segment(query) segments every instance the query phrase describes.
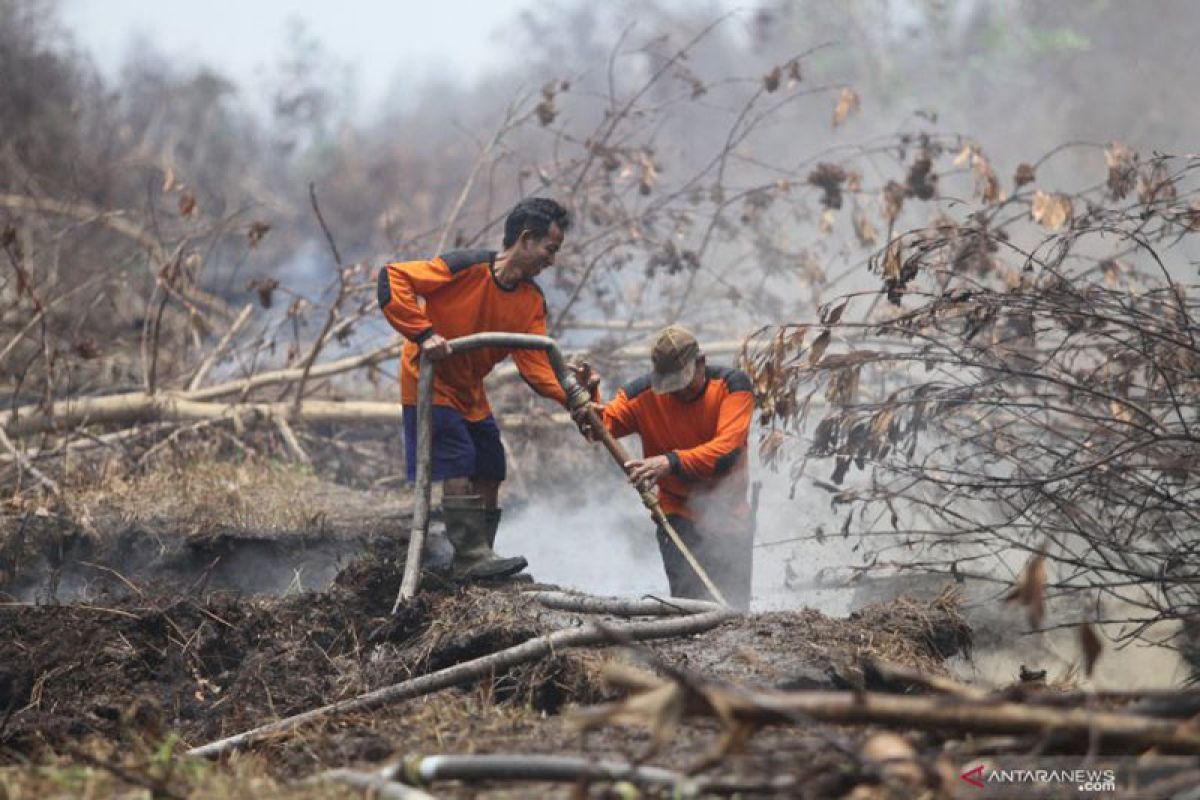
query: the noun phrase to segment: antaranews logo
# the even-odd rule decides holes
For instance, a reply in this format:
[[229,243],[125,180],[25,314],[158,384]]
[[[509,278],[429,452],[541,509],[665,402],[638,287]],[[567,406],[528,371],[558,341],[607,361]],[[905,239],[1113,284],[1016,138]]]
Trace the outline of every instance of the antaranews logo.
[[1021,785],[1056,786],[1066,789],[1074,788],[1077,792],[1086,793],[1115,791],[1117,787],[1116,770],[1109,768],[1090,769],[1086,768],[1074,768],[1062,769],[1046,768],[996,767],[980,762],[959,774],[962,781],[978,789],[1010,787]]
[[983,780],[983,774],[986,767],[983,763],[969,770],[960,774],[960,778],[970,784],[979,788],[984,788],[986,785]]

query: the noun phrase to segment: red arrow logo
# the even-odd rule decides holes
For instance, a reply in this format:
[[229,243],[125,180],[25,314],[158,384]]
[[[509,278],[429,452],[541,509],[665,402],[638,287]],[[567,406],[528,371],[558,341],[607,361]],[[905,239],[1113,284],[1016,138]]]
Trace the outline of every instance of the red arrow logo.
[[986,788],[982,778],[985,765],[981,764],[964,773],[960,774],[960,778],[978,788]]

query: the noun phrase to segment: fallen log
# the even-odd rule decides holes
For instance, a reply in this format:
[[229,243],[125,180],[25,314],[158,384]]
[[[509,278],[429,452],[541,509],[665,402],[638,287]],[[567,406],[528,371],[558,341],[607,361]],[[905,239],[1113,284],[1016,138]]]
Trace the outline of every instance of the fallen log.
[[[685,709],[689,715],[715,717],[725,729],[725,737],[718,749],[722,754],[743,743],[757,728],[778,724],[794,724],[810,720],[842,724],[872,724],[908,729],[977,734],[1058,735],[1134,752],[1156,748],[1163,753],[1200,755],[1200,731],[1183,722],[1083,707],[1067,709],[959,695],[955,696],[912,696],[864,692],[786,692],[752,691],[715,684],[674,670],[670,679],[651,684],[641,679],[627,683],[636,691],[623,701],[579,710],[576,722],[585,730],[613,722],[636,721],[655,729],[659,738],[668,735],[678,721],[678,715],[663,717],[661,709]],[[656,699],[652,704],[639,699],[653,692]],[[628,671],[623,668],[613,673],[619,676]]]
[[482,754],[478,755],[438,755],[407,758],[403,764],[393,768],[392,773],[413,786],[429,786],[438,780],[456,780],[468,783],[484,781],[578,782],[584,781],[627,782],[638,785],[673,789],[685,797],[695,793],[692,782],[684,773],[657,767],[610,761],[600,761],[579,757],[532,754]]
[[334,769],[323,772],[303,782],[307,785],[319,785],[325,783],[334,783],[343,784],[366,792],[369,797],[387,800],[437,800],[434,796],[420,789],[395,781],[390,768],[374,772],[366,772],[349,769]]

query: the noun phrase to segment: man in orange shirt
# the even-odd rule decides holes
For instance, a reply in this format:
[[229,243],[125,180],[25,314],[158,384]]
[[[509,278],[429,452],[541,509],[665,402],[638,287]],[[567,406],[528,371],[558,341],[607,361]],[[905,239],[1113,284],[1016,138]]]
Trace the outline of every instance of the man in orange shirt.
[[[622,387],[603,409],[601,420],[616,439],[636,432],[642,440],[643,457],[624,464],[629,477],[641,490],[657,485],[659,501],[670,522],[733,607],[745,609],[750,603],[753,521],[748,499],[747,450],[753,407],[752,383],[741,370],[708,365],[696,339],[687,329],[673,324],[660,332],[651,351],[652,372]],[[710,599],[706,588],[666,533],[661,529],[656,533],[673,597]]]
[[507,577],[527,567],[525,557],[501,558],[493,549],[501,514],[498,504],[499,486],[506,476],[505,450],[482,383],[486,374],[511,353],[522,377],[537,392],[566,406],[566,398],[543,351],[481,348],[450,356],[448,340],[484,331],[547,335],[545,299],[533,279],[553,263],[571,221],[568,212],[557,202],[544,198],[527,198],[516,205],[506,218],[502,251],[457,250],[429,260],[388,263],[379,273],[378,300],[388,322],[408,339],[401,356],[401,384],[408,478],[415,481],[417,379],[422,351],[436,362],[434,385],[432,479],[444,481],[442,506],[447,536],[455,548],[452,570],[457,577],[469,579]]

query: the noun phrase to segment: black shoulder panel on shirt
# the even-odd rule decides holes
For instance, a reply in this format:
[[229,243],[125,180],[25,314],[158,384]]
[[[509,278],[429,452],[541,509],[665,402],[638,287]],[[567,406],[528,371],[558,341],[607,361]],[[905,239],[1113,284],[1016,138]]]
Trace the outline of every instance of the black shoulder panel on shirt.
[[626,384],[622,388],[628,400],[632,400],[637,396],[651,388],[651,378],[650,374],[646,374]]
[[388,277],[387,267],[385,266],[379,270],[377,284],[377,297],[380,308],[383,309],[391,302],[391,294],[390,283]]
[[707,376],[711,379],[720,379],[724,381],[729,392],[746,391],[752,391],[753,387],[751,380],[745,372],[733,368],[714,366],[706,367]]
[[463,270],[480,263],[490,263],[495,255],[494,251],[483,249],[461,249],[441,254],[440,258],[445,262],[451,273],[455,274]]

